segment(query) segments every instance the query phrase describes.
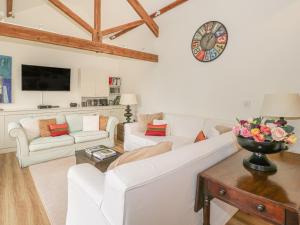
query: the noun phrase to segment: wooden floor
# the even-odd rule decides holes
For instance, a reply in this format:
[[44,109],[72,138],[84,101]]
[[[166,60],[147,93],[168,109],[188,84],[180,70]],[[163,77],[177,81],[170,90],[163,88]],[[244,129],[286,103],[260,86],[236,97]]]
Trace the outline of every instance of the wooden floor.
[[[6,154],[0,154],[0,225],[50,225],[48,218],[36,190],[28,168],[20,169],[14,153],[8,153]],[[238,212],[226,225],[271,225],[257,218],[249,217],[246,213]],[[121,143],[117,143],[117,150],[121,152],[124,150]]]

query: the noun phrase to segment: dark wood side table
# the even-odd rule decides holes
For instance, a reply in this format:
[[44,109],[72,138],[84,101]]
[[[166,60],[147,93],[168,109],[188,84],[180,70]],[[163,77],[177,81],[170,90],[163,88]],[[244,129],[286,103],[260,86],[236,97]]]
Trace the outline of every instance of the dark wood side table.
[[248,214],[258,216],[269,222],[279,225],[300,225],[300,154],[284,152],[279,154],[269,155],[270,159],[278,165],[278,171],[273,174],[260,172],[244,168],[243,163],[243,158],[247,157],[251,154],[243,149],[237,153],[224,160],[203,172],[198,175],[197,188],[195,207],[196,212],[203,208],[203,225],[210,225],[210,202],[213,198],[217,198],[240,209]]
[[117,126],[117,139],[122,142],[124,142],[124,123],[119,123]]
[[86,154],[85,150],[80,150],[82,151],[76,151],[75,155],[76,157],[76,164],[88,163],[94,166],[102,172],[106,172],[109,165],[121,155],[118,151],[116,155],[103,160],[101,160],[97,158],[90,155]]

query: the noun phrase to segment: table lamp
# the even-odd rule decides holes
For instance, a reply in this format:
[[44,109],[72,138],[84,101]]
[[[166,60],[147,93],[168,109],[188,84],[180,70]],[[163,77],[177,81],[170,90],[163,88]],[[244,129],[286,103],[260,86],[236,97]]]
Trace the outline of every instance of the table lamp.
[[280,118],[280,121],[284,124],[286,124],[285,118],[300,118],[300,98],[299,94],[295,93],[291,93],[287,94],[265,94],[264,99],[261,111],[261,116],[274,118]]
[[135,94],[122,94],[121,96],[120,103],[121,105],[125,105],[126,107],[124,116],[126,117],[126,122],[129,123],[131,122],[131,118],[133,114],[132,115],[130,106],[133,105],[137,105],[137,99]]

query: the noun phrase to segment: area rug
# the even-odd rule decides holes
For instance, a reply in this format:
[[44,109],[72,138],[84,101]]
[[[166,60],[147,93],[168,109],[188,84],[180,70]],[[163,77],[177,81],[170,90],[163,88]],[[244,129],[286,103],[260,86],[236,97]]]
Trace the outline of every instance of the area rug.
[[29,167],[33,180],[43,205],[50,221],[51,225],[66,225],[67,201],[67,175],[68,169],[72,166],[76,164],[76,158],[73,156],[64,158],[43,163],[35,165]]

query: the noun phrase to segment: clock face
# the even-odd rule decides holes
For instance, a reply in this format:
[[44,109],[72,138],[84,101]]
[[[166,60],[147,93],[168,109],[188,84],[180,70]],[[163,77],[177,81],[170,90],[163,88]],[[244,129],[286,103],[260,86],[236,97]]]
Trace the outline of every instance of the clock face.
[[200,61],[203,62],[209,62],[214,60],[220,56],[222,54],[226,47],[228,39],[228,35],[227,31],[225,27],[222,23],[215,21],[211,21],[202,25],[196,32],[193,38],[191,48],[192,46],[192,52],[195,58]]

